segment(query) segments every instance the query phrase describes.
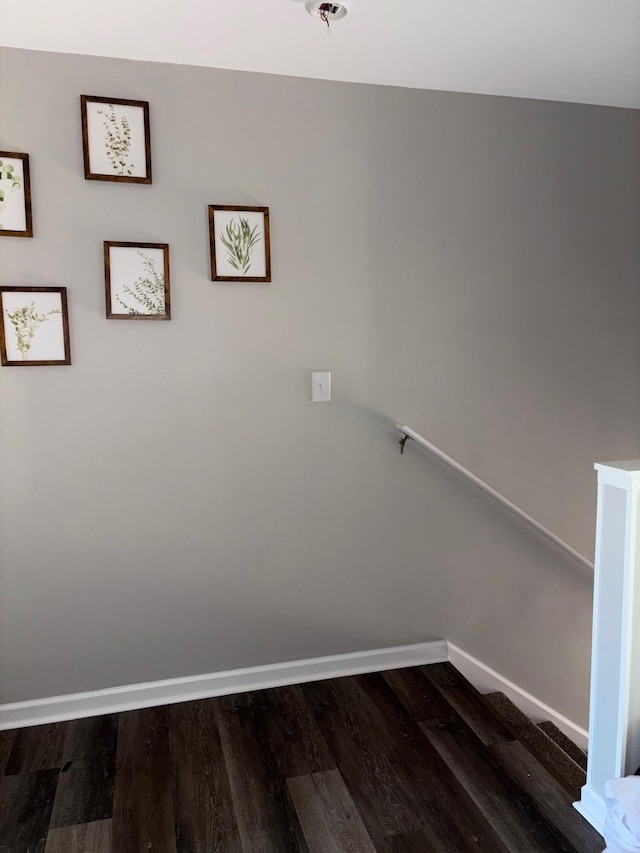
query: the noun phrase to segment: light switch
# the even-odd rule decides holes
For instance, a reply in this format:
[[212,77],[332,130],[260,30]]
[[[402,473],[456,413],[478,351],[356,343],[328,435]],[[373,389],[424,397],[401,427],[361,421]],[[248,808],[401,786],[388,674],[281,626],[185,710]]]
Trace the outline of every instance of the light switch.
[[327,371],[312,371],[312,402],[327,402],[331,400],[331,373]]

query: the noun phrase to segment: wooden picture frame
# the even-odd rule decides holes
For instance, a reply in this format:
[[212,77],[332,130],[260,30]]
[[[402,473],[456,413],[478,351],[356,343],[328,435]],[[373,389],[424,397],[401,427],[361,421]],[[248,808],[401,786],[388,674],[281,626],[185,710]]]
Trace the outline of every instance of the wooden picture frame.
[[2,366],[70,365],[71,361],[67,297],[67,287],[10,287],[0,286],[0,312],[2,319],[0,326],[0,355]]
[[106,319],[145,320],[170,320],[169,246],[165,243],[148,243],[104,241],[104,251]]
[[144,101],[81,95],[82,132],[85,179],[114,182],[152,184],[152,176],[149,109],[149,103]]
[[211,264],[211,280],[233,282],[271,282],[269,207],[256,207],[221,205],[208,205]]
[[33,238],[29,155],[24,153],[8,152],[0,152],[0,236],[26,237]]

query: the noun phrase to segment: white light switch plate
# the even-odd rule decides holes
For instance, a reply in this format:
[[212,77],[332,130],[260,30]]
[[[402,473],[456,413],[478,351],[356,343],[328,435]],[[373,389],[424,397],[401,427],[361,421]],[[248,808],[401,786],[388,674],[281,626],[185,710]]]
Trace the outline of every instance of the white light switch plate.
[[327,371],[312,371],[312,402],[327,402],[331,400],[331,373]]

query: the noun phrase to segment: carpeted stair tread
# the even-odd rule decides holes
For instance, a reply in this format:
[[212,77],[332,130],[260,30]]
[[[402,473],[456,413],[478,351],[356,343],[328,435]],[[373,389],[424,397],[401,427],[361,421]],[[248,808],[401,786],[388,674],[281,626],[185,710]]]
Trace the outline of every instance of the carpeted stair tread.
[[581,787],[586,783],[586,773],[562,748],[539,727],[534,723],[512,702],[503,693],[488,693],[483,697],[499,714],[520,742],[528,748],[566,788],[574,799],[579,799]]
[[549,737],[556,742],[567,755],[586,772],[587,770],[587,754],[578,746],[551,721],[545,721],[538,724],[538,727]]

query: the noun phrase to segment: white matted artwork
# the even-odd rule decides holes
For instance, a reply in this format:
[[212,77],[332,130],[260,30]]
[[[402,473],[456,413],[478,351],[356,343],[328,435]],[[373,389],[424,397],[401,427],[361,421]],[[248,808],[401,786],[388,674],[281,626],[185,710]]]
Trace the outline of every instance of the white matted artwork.
[[29,155],[15,152],[0,152],[0,236],[33,237],[29,161]]
[[149,102],[81,95],[84,166],[86,179],[121,182],[152,183],[149,114]]
[[2,315],[0,346],[2,366],[71,365],[66,287],[1,287],[0,292],[0,304]]
[[104,248],[106,311],[107,319],[170,320],[169,253],[169,244],[160,244],[105,241]]
[[211,263],[211,277],[213,281],[254,282],[271,282],[269,207],[246,207],[222,205],[209,205],[209,220]]

